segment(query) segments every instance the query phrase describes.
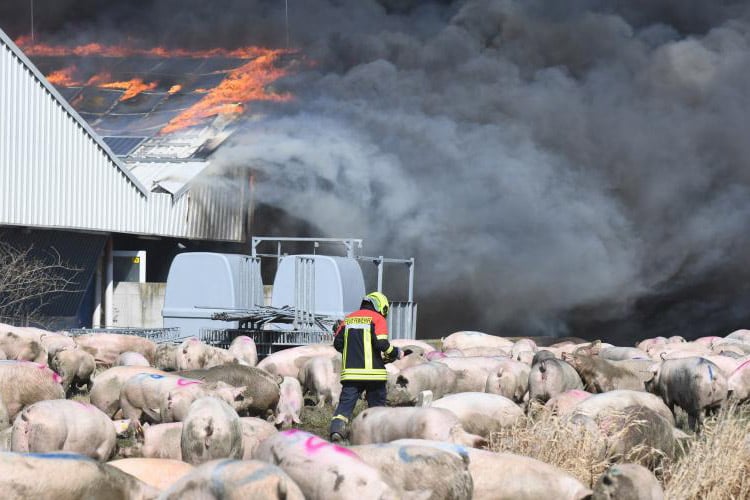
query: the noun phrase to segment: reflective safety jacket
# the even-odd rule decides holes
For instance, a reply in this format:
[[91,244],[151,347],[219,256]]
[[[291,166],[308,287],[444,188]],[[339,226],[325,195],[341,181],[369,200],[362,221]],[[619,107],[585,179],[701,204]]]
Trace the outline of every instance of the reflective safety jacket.
[[387,374],[381,352],[389,356],[395,348],[388,342],[388,329],[386,319],[376,311],[361,309],[348,315],[340,325],[336,332],[334,343],[335,349],[342,353],[342,364],[341,381],[386,381]]

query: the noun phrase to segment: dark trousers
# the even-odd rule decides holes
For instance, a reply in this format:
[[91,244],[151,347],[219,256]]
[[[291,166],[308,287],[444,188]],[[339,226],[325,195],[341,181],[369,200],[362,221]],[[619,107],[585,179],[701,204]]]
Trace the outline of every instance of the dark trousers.
[[331,432],[337,432],[341,433],[352,416],[356,403],[363,391],[365,391],[368,407],[385,406],[387,394],[386,385],[386,381],[344,381],[342,384],[342,389],[338,405],[334,413],[334,418],[331,423]]

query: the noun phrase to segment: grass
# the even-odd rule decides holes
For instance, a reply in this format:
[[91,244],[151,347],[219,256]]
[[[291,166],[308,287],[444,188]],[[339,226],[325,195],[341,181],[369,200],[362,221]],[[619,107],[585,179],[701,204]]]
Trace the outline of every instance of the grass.
[[[615,456],[611,453],[605,440],[593,434],[584,432],[554,416],[543,414],[535,419],[530,418],[524,419],[512,427],[491,435],[489,450],[514,453],[531,457],[556,466],[574,476],[587,486],[591,488],[612,463],[641,463],[649,466],[661,483],[668,499],[691,500],[722,500],[750,498],[750,408],[729,407],[722,410],[715,416],[707,419],[700,433],[691,437],[686,446],[671,459],[662,455],[661,460],[653,461],[654,452],[641,445],[631,449],[623,456]],[[618,433],[627,432],[629,426],[641,424],[637,421],[627,423]]]

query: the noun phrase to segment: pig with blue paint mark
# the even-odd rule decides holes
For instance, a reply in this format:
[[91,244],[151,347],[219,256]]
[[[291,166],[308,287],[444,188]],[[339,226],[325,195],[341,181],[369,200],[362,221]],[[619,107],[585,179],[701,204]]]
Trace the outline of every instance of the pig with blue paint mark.
[[255,460],[216,460],[205,463],[183,477],[160,495],[159,500],[237,500],[252,499],[277,500],[305,500],[305,497],[297,484],[280,468],[271,464]]
[[77,401],[59,399],[37,402],[25,408],[18,414],[13,423],[11,439],[11,450],[17,452],[50,452],[61,451],[79,453],[100,461],[106,461],[113,453],[116,442],[116,433],[112,420],[93,405]]
[[696,430],[701,426],[707,412],[713,412],[719,409],[727,399],[728,391],[728,384],[727,379],[715,363],[701,357],[696,356],[677,359],[668,359],[654,365],[652,369],[653,376],[646,384],[647,389],[651,392],[660,396],[673,413],[676,405],[682,408],[688,415],[688,423],[691,429]]
[[159,491],[117,468],[96,461],[82,455],[66,453],[30,454],[0,452],[0,491],[4,500],[20,500],[50,498],[57,500],[150,500],[158,497]]
[[366,463],[379,470],[385,479],[404,494],[422,493],[427,500],[471,500],[473,492],[473,482],[469,469],[469,461],[468,454],[461,456],[451,452],[417,444],[403,444],[386,443],[382,444],[361,445],[349,447]]

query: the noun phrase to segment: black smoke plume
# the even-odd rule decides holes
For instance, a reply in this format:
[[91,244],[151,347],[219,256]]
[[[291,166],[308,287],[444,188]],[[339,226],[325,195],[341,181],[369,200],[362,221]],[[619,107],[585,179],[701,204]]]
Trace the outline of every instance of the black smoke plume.
[[[750,323],[750,145],[747,128],[750,111],[750,31],[747,2],[695,0],[568,1],[545,0],[385,1],[290,0],[287,26],[283,1],[68,1],[71,10],[41,23],[45,37],[67,39],[129,37],[146,43],[198,47],[258,44],[283,48],[288,40],[314,63],[275,85],[296,95],[294,102],[263,107],[264,115],[217,152],[217,162],[254,169],[261,176],[257,196],[261,202],[326,230],[330,235],[364,237],[368,253],[417,257],[417,296],[420,303],[419,337],[439,337],[458,329],[477,329],[500,334],[564,334],[599,337],[626,343],[648,335],[679,334],[688,337],[725,333]],[[13,15],[7,24],[18,33],[24,22]]]

